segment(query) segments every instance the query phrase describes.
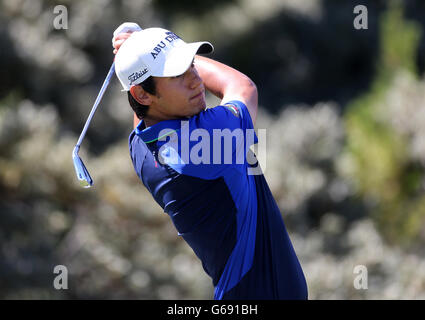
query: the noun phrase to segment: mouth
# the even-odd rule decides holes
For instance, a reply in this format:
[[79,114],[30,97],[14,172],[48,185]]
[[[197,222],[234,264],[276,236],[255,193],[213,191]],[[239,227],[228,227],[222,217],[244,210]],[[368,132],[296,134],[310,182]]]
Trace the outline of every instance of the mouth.
[[201,91],[201,92],[190,98],[190,100],[197,99],[201,97],[202,97],[202,96],[204,92],[205,91]]

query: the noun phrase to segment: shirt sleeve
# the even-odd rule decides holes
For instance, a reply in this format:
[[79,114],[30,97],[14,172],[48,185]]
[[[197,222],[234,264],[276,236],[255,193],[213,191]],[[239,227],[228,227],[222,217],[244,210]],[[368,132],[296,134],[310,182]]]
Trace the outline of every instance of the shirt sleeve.
[[176,166],[176,170],[180,173],[207,179],[214,179],[225,175],[228,170],[246,170],[247,164],[247,153],[250,146],[257,143],[258,141],[248,109],[241,101],[234,100],[225,104],[208,109],[198,115],[189,119],[190,145],[190,161],[182,166]]
[[[208,128],[224,129],[229,128],[227,129],[233,130],[237,128],[244,130],[249,130],[254,129],[253,123],[247,107],[243,102],[237,100],[233,100],[226,103],[207,110],[199,115],[197,120],[199,127],[210,129]],[[257,143],[259,141],[255,141],[253,144]]]

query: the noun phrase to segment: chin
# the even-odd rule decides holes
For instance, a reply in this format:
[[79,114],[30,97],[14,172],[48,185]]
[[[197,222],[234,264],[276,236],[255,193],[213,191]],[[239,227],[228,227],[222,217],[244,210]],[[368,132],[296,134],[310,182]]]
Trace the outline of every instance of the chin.
[[206,106],[203,106],[197,114],[198,114],[206,110]]
[[206,105],[204,104],[202,105],[201,105],[197,107],[197,111],[195,111],[195,115],[197,115],[203,111],[207,110],[206,109]]
[[206,103],[204,102],[202,103],[200,103],[192,107],[191,110],[192,112],[186,117],[191,117],[197,115],[199,115],[201,112],[206,110]]
[[201,110],[197,112],[192,115],[193,116],[197,116],[198,115],[203,111],[205,110]]

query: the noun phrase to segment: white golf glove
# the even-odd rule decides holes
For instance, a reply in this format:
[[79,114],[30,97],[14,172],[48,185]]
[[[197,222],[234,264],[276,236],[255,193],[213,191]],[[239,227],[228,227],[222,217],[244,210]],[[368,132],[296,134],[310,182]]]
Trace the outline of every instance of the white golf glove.
[[121,33],[125,33],[129,31],[133,32],[137,31],[141,31],[143,29],[136,23],[130,22],[127,22],[123,23],[115,30],[113,34],[113,38],[117,36],[117,35]]
[[119,34],[124,33],[131,33],[136,31],[140,31],[143,29],[136,23],[130,22],[127,22],[123,23],[114,31],[112,41],[112,45],[114,48],[114,54],[116,54],[118,49],[128,36],[122,39],[118,40],[116,40],[116,38]]

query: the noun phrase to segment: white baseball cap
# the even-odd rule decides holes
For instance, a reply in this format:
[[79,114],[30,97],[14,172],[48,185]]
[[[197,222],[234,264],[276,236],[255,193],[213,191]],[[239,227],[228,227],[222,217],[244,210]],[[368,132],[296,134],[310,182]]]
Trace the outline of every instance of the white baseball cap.
[[190,67],[194,57],[197,53],[204,54],[211,53],[214,49],[211,43],[205,42],[186,43],[174,33],[168,30],[160,28],[148,28],[140,31],[133,32],[129,38],[124,42],[118,51],[115,58],[115,71],[125,91],[129,91],[131,87],[144,81],[150,76],[161,77],[169,77],[181,75]]

